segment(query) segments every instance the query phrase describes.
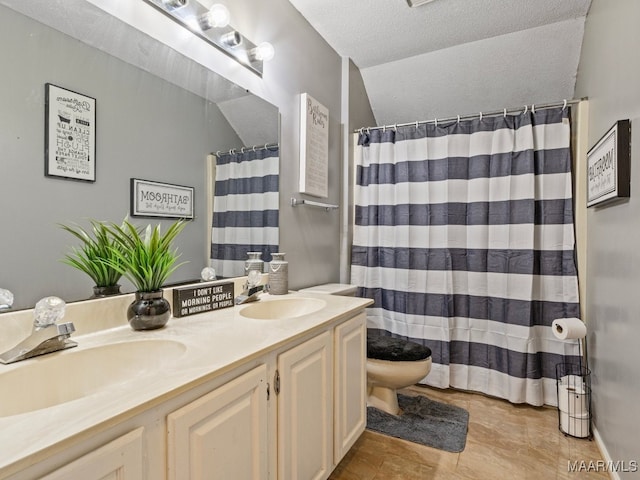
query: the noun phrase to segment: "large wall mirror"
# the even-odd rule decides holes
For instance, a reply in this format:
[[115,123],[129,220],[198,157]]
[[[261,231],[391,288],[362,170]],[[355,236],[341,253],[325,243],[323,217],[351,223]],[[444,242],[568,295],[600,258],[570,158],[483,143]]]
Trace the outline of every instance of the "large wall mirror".
[[[120,222],[129,212],[131,178],[194,187],[195,217],[176,240],[184,264],[169,278],[172,283],[199,279],[201,269],[209,263],[207,238],[211,229],[207,193],[212,178],[207,176],[207,160],[212,152],[240,151],[279,143],[279,117],[277,108],[85,2],[50,2],[46,0],[0,0],[0,62],[3,72],[0,81],[0,159],[2,167],[2,187],[0,191],[0,223],[2,227],[0,246],[0,288],[7,288],[15,294],[14,310],[32,307],[38,299],[52,294],[71,302],[90,297],[93,285],[89,277],[60,261],[71,246],[78,242],[58,225],[73,223],[88,226],[88,219]],[[48,177],[44,175],[45,87],[46,82],[96,99],[96,128],[95,183]],[[140,224],[157,223],[168,226],[172,220],[135,217],[133,221]],[[132,291],[134,287],[123,280],[123,291]]]

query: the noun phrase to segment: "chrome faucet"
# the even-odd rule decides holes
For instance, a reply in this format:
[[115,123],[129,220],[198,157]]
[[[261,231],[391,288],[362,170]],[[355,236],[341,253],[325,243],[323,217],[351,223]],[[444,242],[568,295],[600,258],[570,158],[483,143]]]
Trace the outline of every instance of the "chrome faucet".
[[250,287],[245,283],[245,287],[242,293],[235,298],[235,304],[239,305],[259,300],[259,294],[265,290],[265,285]]
[[235,298],[235,304],[239,305],[259,300],[259,294],[265,290],[267,286],[265,285],[258,285],[262,277],[261,272],[255,271],[250,271],[247,277],[247,281],[244,286],[243,292]]
[[12,363],[45,354],[77,346],[77,343],[68,339],[75,330],[73,322],[61,323],[55,323],[64,316],[65,302],[56,297],[46,297],[36,304],[33,327],[30,335],[8,351],[0,354],[0,362],[6,364]]

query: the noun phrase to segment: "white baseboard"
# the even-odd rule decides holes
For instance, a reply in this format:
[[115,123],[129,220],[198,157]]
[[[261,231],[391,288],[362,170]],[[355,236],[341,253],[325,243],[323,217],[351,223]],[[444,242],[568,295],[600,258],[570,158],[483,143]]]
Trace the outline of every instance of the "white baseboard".
[[[603,460],[608,463],[613,461],[598,431],[594,426],[592,429],[594,439],[603,457]],[[608,471],[611,480],[621,480],[620,476],[619,476],[618,472],[611,470]]]

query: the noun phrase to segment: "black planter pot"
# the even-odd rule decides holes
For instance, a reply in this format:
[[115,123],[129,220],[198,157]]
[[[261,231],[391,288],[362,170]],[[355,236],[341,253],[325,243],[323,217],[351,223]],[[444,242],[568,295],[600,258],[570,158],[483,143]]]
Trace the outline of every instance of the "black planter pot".
[[171,315],[170,305],[168,301],[164,299],[162,290],[148,292],[135,292],[135,299],[129,306],[127,310],[127,318],[133,330],[151,330],[163,327],[168,321]]
[[109,296],[116,295],[120,294],[120,284],[109,286],[94,286],[93,289],[94,295],[90,298],[103,298]]

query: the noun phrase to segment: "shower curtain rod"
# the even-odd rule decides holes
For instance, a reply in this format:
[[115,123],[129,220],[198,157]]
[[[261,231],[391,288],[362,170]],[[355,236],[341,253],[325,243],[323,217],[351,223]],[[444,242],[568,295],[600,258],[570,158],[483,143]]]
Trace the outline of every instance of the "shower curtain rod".
[[252,150],[253,151],[265,149],[266,150],[274,149],[279,147],[279,143],[275,143],[269,144],[268,143],[263,145],[256,145],[249,147],[243,147],[240,149],[231,149],[228,151],[223,152],[219,151],[210,154],[218,156],[222,155],[233,154],[240,152],[241,153]]
[[436,125],[440,123],[470,119],[477,117],[481,118],[488,116],[494,116],[511,114],[521,112],[526,113],[529,109],[535,112],[535,110],[552,108],[560,106],[566,107],[568,105],[573,105],[587,99],[587,96],[580,99],[564,100],[560,102],[537,105],[533,104],[529,107],[528,105],[521,107],[500,110],[489,112],[482,112],[461,116],[459,115],[452,117],[438,119],[426,120],[390,125],[377,126],[371,127],[362,127],[353,131],[353,133],[361,133],[376,129],[380,130],[395,129],[398,127],[413,126],[417,126],[421,124],[427,124],[431,123]]

